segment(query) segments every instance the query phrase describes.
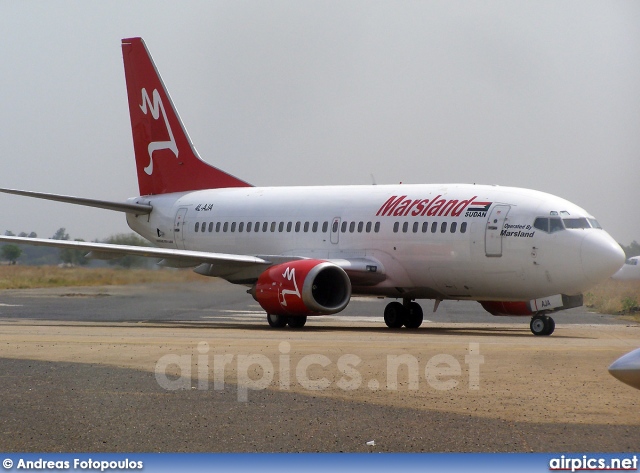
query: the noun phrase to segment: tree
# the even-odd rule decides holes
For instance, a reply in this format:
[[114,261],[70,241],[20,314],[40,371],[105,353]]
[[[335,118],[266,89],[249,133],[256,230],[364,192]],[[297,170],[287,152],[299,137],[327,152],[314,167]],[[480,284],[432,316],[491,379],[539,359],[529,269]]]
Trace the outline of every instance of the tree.
[[17,259],[21,256],[22,250],[19,246],[12,244],[5,244],[1,250],[2,258],[6,260],[10,261],[10,264],[15,264]]
[[[103,243],[133,246],[151,246],[149,242],[146,240],[133,233],[127,234],[119,234],[113,235],[104,240]],[[148,267],[153,259],[149,258],[131,255],[127,255],[120,258],[109,260],[108,263],[112,265],[119,265],[126,268],[137,267]]]
[[625,253],[627,258],[640,255],[640,244],[636,241],[635,240],[628,246],[620,245]]
[[68,233],[66,233],[66,229],[64,227],[60,227],[51,238],[55,240],[69,240],[70,238]]
[[[59,257],[63,263],[76,266],[79,265],[83,266],[88,264],[89,260],[84,255],[88,252],[85,250],[70,248],[64,248],[60,250]],[[79,239],[75,239],[75,241],[83,241],[85,240]]]
[[[84,250],[69,248],[64,248],[59,250],[59,258],[63,263],[71,265],[87,265],[90,261],[85,257],[86,251]],[[65,228],[61,226],[55,233],[52,238],[55,240],[69,240],[70,237]],[[77,239],[74,241],[83,241],[85,240]]]

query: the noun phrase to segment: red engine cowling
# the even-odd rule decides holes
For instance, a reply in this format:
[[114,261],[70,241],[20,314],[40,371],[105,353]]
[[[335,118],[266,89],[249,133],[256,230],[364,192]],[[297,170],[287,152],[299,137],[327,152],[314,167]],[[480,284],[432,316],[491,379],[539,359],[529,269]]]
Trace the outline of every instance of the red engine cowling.
[[343,310],[349,302],[351,295],[351,284],[348,276],[344,270],[335,264],[326,261],[310,259],[311,260],[299,260],[272,266],[260,275],[251,292],[254,298],[267,313],[275,315],[321,315],[337,313]]
[[485,310],[495,316],[524,316],[533,315],[529,303],[524,301],[511,302],[509,301],[481,301],[480,303]]

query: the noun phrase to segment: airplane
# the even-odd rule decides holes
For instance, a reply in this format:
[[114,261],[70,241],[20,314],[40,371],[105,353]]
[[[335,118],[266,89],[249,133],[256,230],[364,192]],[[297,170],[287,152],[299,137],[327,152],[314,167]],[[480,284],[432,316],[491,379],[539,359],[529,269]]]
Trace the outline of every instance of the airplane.
[[640,280],[640,256],[635,256],[627,259],[624,264],[612,277],[612,279],[617,280]]
[[417,329],[423,323],[423,311],[417,299],[434,299],[434,312],[442,300],[476,300],[492,315],[530,316],[530,330],[534,335],[551,335],[556,325],[550,313],[583,305],[582,292],[613,275],[625,261],[622,249],[589,212],[560,197],[529,189],[470,184],[256,187],[203,161],[193,145],[142,38],[129,38],[121,40],[135,157],[140,196],[117,202],[11,189],[2,192],[123,212],[131,229],[154,244],[153,248],[96,243],[2,236],[0,241],[86,250],[92,258],[111,258],[127,254],[161,258],[160,264],[169,267],[192,267],[196,273],[247,286],[248,291],[265,311],[268,324],[275,328],[302,328],[309,317],[340,313],[354,295],[394,299],[384,308],[384,321],[389,328]]
[[609,373],[617,379],[637,389],[640,389],[640,348],[639,348],[624,355],[613,362],[608,369]]

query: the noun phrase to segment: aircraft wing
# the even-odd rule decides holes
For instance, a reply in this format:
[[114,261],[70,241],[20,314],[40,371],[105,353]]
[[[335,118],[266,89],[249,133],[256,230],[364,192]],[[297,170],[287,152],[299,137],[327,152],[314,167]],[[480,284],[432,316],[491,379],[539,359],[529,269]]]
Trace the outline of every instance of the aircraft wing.
[[207,262],[219,268],[221,275],[231,273],[249,266],[261,266],[262,270],[274,263],[258,257],[218,253],[137,246],[111,244],[92,242],[31,238],[8,236],[0,236],[0,242],[38,246],[45,246],[89,251],[89,256],[98,259],[110,259],[128,255],[156,258],[160,258],[166,261],[165,265],[175,267],[195,267]]
[[[195,267],[196,272],[204,275],[220,277],[235,283],[253,283],[268,266],[307,258],[298,256],[262,255],[256,256],[218,253],[150,247],[110,244],[104,243],[5,236],[0,236],[0,242],[71,249],[87,251],[90,258],[99,259],[113,259],[128,255],[156,258],[161,259],[160,265],[170,267]],[[356,259],[347,259],[329,260],[345,270],[354,284],[363,285],[374,285],[386,278],[379,262],[361,258]]]

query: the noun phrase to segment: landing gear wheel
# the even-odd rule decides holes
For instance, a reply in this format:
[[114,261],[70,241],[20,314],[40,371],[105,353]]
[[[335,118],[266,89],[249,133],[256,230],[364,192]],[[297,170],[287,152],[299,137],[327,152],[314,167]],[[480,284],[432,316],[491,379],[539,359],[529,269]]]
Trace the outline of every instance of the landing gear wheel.
[[408,310],[406,314],[404,324],[407,329],[416,329],[420,327],[423,321],[423,312],[421,306],[415,302],[411,302],[409,305]]
[[267,320],[270,326],[274,328],[282,328],[286,326],[287,324],[287,317],[280,315],[271,314],[267,314]]
[[290,316],[292,317],[288,317],[288,324],[290,328],[301,328],[305,325],[307,320],[307,316]]
[[536,315],[531,318],[530,326],[531,332],[535,335],[551,335],[555,328],[555,324],[554,320],[550,317],[546,315]]
[[400,328],[404,325],[407,312],[405,308],[401,303],[397,302],[390,302],[386,307],[384,313],[384,320],[386,324],[389,328]]
[[549,317],[548,316],[549,322],[549,328],[547,334],[547,335],[551,335],[554,332],[555,328],[555,322],[553,318]]

